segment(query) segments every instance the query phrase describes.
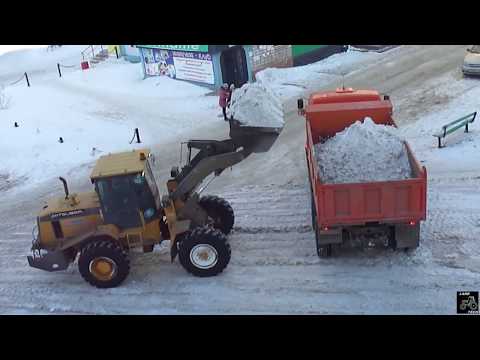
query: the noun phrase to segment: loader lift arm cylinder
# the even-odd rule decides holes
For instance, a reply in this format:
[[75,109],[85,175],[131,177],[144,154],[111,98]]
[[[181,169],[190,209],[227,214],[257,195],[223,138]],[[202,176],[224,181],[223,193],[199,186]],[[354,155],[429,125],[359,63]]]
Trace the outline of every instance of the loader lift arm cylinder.
[[[283,128],[272,128],[241,126],[239,122],[231,118],[229,122],[230,128],[230,139],[221,141],[213,140],[191,140],[188,142],[189,154],[187,165],[182,168],[181,172],[174,177],[178,184],[175,191],[170,194],[170,199],[174,200],[178,199],[185,200],[194,189],[208,176],[213,172],[217,177],[225,169],[234,165],[242,161],[252,153],[260,153],[267,152],[276,140]],[[192,160],[190,157],[192,148],[200,150]]]
[[192,141],[187,144],[191,148],[195,148],[204,147],[182,170],[176,177],[178,184],[176,189],[170,196],[171,200],[179,199],[183,200],[207,177],[214,172],[217,177],[224,170],[244,160],[251,153],[244,149],[236,151],[236,147],[230,140],[220,141],[207,141]]

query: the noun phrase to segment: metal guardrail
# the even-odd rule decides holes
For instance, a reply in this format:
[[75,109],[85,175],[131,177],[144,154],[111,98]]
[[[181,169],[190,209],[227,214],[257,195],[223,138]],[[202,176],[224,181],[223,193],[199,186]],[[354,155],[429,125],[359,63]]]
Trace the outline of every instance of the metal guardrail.
[[[87,56],[88,57],[92,58],[94,57],[99,53],[104,50],[103,47],[103,45],[96,45],[98,46],[93,45],[89,45],[88,47],[81,52],[82,58],[85,62]],[[100,48],[100,49],[101,50],[96,53],[94,52]]]
[[469,133],[468,123],[473,123],[476,117],[477,111],[472,113],[467,115],[463,117],[449,123],[443,126],[441,131],[433,135],[433,136],[438,138],[438,148],[442,147],[441,139],[447,137],[445,136],[463,127],[466,127],[464,132]]

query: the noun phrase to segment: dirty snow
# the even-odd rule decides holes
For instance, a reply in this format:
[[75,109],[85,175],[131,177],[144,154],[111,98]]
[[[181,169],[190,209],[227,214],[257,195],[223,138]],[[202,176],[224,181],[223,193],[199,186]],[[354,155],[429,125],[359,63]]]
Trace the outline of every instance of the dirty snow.
[[375,124],[372,119],[367,117],[363,122],[357,121],[331,138],[315,145],[315,153],[319,167],[321,179],[324,183],[350,183],[407,179],[411,177],[411,170],[404,142],[398,135],[398,130],[392,126]]
[[378,62],[393,57],[404,50],[400,48],[391,50],[385,53],[365,52],[356,51],[349,48],[347,52],[335,54],[323,60],[307,65],[290,68],[268,68],[258,72],[255,76],[257,82],[268,88],[283,100],[296,96],[301,95],[306,92],[315,90],[327,83],[336,80],[341,79],[346,75],[363,70],[368,67],[373,67]]
[[[448,74],[436,80],[435,93],[430,95],[435,99],[441,99],[443,103],[431,104],[431,111],[425,111],[417,117],[421,121],[411,122],[400,128],[401,135],[406,138],[420,161],[427,167],[430,176],[435,175],[436,178],[454,178],[461,174],[465,177],[476,177],[480,168],[480,157],[478,153],[480,149],[480,101],[480,78],[466,78],[459,80],[455,79],[453,74]],[[474,122],[469,125],[469,133],[465,133],[463,129],[459,129],[442,140],[444,148],[438,150],[438,140],[433,135],[441,130],[441,126],[474,112],[479,112]],[[432,90],[433,83],[425,84],[425,91]],[[418,94],[412,94],[413,102]]]
[[240,121],[243,125],[257,127],[271,127],[278,128],[283,127],[284,121],[283,108],[280,99],[271,91],[266,87],[259,83],[246,83],[241,88],[234,90],[229,111],[229,116],[233,116],[234,119]]

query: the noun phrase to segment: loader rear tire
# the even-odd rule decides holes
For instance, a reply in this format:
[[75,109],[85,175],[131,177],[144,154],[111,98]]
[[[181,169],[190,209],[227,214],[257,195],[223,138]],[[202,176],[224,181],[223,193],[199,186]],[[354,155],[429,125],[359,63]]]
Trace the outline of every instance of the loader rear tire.
[[207,277],[214,276],[220,273],[225,269],[229,262],[231,257],[231,249],[225,234],[218,230],[206,226],[197,228],[183,238],[179,245],[179,252],[178,254],[180,262],[187,272],[199,277]]
[[230,233],[233,227],[234,223],[234,213],[233,209],[229,203],[224,199],[220,197],[212,195],[208,195],[201,198],[199,204],[207,213],[210,219],[213,221],[212,224],[214,228],[219,230],[226,235]]
[[92,241],[86,244],[81,250],[78,262],[79,272],[86,281],[97,288],[112,288],[121,284],[129,274],[130,266],[128,255],[121,247],[118,243],[113,240],[100,239]]

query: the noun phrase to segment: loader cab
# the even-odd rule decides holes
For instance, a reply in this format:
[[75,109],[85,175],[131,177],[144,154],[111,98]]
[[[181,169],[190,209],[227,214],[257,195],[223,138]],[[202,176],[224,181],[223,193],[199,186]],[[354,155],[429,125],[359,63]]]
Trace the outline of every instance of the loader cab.
[[91,175],[91,179],[95,186],[95,190],[98,195],[105,224],[113,224],[122,229],[139,227],[160,217],[160,201],[158,189],[150,165],[151,158],[149,150],[136,150],[134,151],[104,156],[99,159]]

